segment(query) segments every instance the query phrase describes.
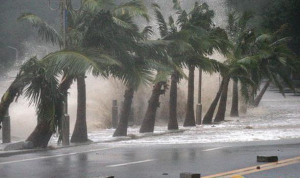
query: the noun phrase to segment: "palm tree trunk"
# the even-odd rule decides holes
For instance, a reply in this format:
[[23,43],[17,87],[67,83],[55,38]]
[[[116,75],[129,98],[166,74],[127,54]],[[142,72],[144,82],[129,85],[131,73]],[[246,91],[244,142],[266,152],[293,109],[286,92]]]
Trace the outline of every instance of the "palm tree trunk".
[[[10,105],[14,100],[18,94],[21,86],[18,86],[18,79],[17,77],[14,81],[3,95],[1,100],[0,107],[0,123],[1,124],[5,117],[6,114],[9,109]],[[1,125],[0,126],[0,130],[1,129]]]
[[125,90],[124,101],[122,108],[120,119],[118,123],[118,125],[113,135],[113,137],[126,136],[127,136],[127,133],[128,123],[130,115],[132,102],[134,94],[134,88],[130,86],[127,86],[127,89]]
[[[27,139],[27,141],[31,141],[36,149],[36,147],[40,147],[44,148],[47,147],[49,141],[52,135],[51,126],[50,128],[50,123],[44,119],[40,121],[39,121],[33,132],[31,134]],[[62,93],[66,93],[67,91],[70,87],[73,81],[73,77],[69,76],[66,77],[65,76],[60,84],[59,89],[59,91]],[[62,111],[63,106],[60,106]]]
[[225,81],[225,79],[223,78],[220,86],[216,96],[211,105],[210,106],[209,110],[208,110],[203,119],[203,122],[201,123],[206,124],[212,124],[212,122],[213,116],[219,100],[220,99],[223,88]]
[[169,115],[168,130],[177,130],[179,129],[178,125],[177,114],[177,91],[178,77],[178,73],[176,71],[172,73],[171,80],[170,94],[169,107]]
[[77,101],[77,116],[74,130],[71,138],[71,142],[74,143],[80,143],[87,142],[88,140],[87,130],[86,115],[86,90],[85,77],[84,75],[82,76],[77,77],[77,88],[78,92]]
[[233,85],[233,89],[232,104],[230,116],[233,117],[239,117],[239,103],[238,88],[238,82],[236,82],[234,81]]
[[215,117],[214,123],[215,122],[220,122],[225,120],[225,116],[227,104],[227,100],[228,94],[229,83],[230,79],[229,78],[225,80],[223,87],[222,94],[219,105],[218,111]]
[[154,87],[150,100],[148,102],[148,107],[143,121],[140,129],[140,133],[147,133],[154,132],[155,120],[157,108],[160,107],[159,96],[165,93],[165,90],[161,90],[162,87],[165,86],[165,82],[158,82]]
[[269,81],[267,82],[266,82],[263,88],[257,97],[255,98],[254,102],[253,106],[254,104],[254,107],[258,107],[260,103],[260,102],[268,88],[271,82]]
[[187,127],[196,126],[195,120],[194,105],[194,78],[195,66],[191,65],[189,67],[189,71],[188,88],[188,94],[187,107],[186,118],[184,122],[184,127]]
[[252,87],[249,87],[248,96],[249,94],[249,102],[248,100],[249,105],[253,106],[254,104],[255,97],[256,93],[255,94],[256,89],[255,91]]
[[33,143],[34,148],[46,148],[51,137],[53,132],[51,131],[49,122],[48,122],[44,119],[39,122],[38,123],[34,130],[26,140],[27,141],[29,141]]

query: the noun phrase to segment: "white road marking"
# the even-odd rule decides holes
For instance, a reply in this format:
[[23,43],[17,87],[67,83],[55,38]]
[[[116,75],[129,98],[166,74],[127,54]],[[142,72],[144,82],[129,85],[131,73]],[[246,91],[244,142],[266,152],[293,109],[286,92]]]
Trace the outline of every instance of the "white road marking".
[[157,159],[150,159],[146,160],[134,162],[131,162],[127,163],[119,164],[107,166],[106,167],[110,168],[124,166],[137,164],[149,162],[155,161]]
[[0,163],[0,165],[10,164],[15,163],[24,162],[38,160],[53,158],[61,157],[66,156],[68,156],[84,153],[94,152],[108,150],[113,149],[118,147],[114,147],[112,148],[108,148],[98,149],[86,151],[72,153],[64,154],[56,155],[52,156],[48,156],[33,158],[20,160],[12,161],[4,162]]
[[228,147],[223,147],[215,148],[203,150],[201,151],[206,152],[218,150],[226,148],[231,148],[231,146],[226,146]]

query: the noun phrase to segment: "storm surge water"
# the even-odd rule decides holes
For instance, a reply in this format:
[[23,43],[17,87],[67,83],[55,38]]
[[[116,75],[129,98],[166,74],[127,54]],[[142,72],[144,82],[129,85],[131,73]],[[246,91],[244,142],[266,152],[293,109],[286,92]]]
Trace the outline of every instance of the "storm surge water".
[[[87,115],[88,131],[94,131],[111,127],[111,114],[112,100],[118,100],[119,106],[124,97],[125,87],[120,81],[110,78],[111,79],[97,78],[87,74],[86,84],[87,88]],[[17,102],[12,104],[10,111],[13,140],[24,139],[31,133],[36,125],[37,120],[34,106],[29,106],[29,104],[24,98],[20,97]],[[203,84],[202,93],[204,112],[207,110],[211,102],[215,96],[219,86],[220,80],[219,74],[204,74],[203,79]],[[134,118],[138,120],[142,120],[152,91],[152,85],[148,86],[142,86],[135,94],[133,103],[134,113]],[[23,42],[25,54],[22,58],[23,61],[26,60],[35,55],[40,58],[52,51],[56,50],[53,46],[40,42],[36,42],[33,40]],[[200,3],[206,2],[215,13],[214,23],[218,26],[225,27],[227,12],[226,0],[199,0]],[[185,115],[187,96],[187,80],[181,80],[178,91],[178,118],[181,122],[184,119]],[[75,81],[69,91],[69,112],[71,120],[71,132],[73,132],[76,117],[77,103],[77,86]],[[163,96],[161,98],[161,106],[157,114],[158,124],[164,124],[168,118],[167,114],[169,98],[169,94],[168,92]],[[165,18],[167,18],[175,12],[172,10],[173,4],[171,0],[146,0],[147,5],[151,8],[151,3],[156,2],[162,7]],[[11,70],[6,77],[1,77],[0,82],[0,95],[2,96],[13,80],[18,70],[18,66]],[[197,0],[183,0],[181,1],[183,9],[191,9],[191,8]],[[224,61],[225,57],[217,53],[210,57],[219,61]],[[197,98],[198,84],[198,73],[196,70],[195,87],[195,96]],[[155,20],[153,16],[150,24],[140,24],[140,26],[152,25],[156,29]]]

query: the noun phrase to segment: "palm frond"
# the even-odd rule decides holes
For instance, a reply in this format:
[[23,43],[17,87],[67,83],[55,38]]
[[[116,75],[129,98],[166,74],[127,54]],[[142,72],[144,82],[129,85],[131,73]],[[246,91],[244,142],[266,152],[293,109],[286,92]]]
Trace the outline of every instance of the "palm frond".
[[280,45],[285,44],[286,44],[292,40],[292,38],[290,37],[284,37],[286,38],[282,38],[274,42],[270,45],[271,47]]
[[155,3],[151,5],[155,8],[154,9],[155,15],[157,23],[159,27],[160,36],[163,38],[164,37],[168,35],[168,26],[165,20],[163,15],[162,14],[160,10],[160,8],[158,4]]
[[67,74],[75,76],[82,75],[86,73],[91,71],[95,76],[101,75],[105,77],[109,74],[108,67],[112,65],[120,65],[120,63],[112,57],[108,55],[101,51],[94,49],[85,50],[65,51],[66,50],[51,53],[45,57],[40,61],[47,64],[48,68],[46,74],[50,77],[57,73],[62,73],[62,71],[67,71]]
[[37,28],[40,36],[47,41],[51,42],[53,44],[60,44],[58,45],[62,46],[62,38],[60,34],[52,27],[39,17],[31,13],[23,13],[18,19],[18,21],[25,21],[31,24],[32,26]]
[[146,6],[142,0],[131,0],[131,1],[124,3],[116,7],[113,11],[113,16],[117,17],[125,15],[129,15],[131,17],[136,17],[140,16],[144,18],[147,22],[151,19],[150,18],[148,15],[148,11]]
[[176,11],[181,12],[182,10],[182,9],[181,5],[180,0],[173,0],[173,9],[178,10]]
[[250,11],[245,11],[240,17],[237,22],[237,26],[243,31],[246,27],[246,26],[249,21],[250,20],[254,17],[254,13]]
[[172,73],[172,70],[167,70],[165,71],[158,71],[156,76],[153,82],[154,83],[163,82],[167,82],[168,80],[168,79]]
[[147,40],[151,39],[152,35],[154,35],[154,31],[152,27],[153,26],[148,26],[144,27],[144,28],[141,34],[142,34],[143,38]]
[[129,29],[131,29],[135,28],[132,23],[129,23],[120,18],[114,17],[112,17],[113,20],[115,24],[116,24],[121,27]]
[[90,12],[94,14],[95,14],[100,11],[103,10],[111,10],[115,5],[114,1],[112,0],[84,0],[83,7],[83,11]]

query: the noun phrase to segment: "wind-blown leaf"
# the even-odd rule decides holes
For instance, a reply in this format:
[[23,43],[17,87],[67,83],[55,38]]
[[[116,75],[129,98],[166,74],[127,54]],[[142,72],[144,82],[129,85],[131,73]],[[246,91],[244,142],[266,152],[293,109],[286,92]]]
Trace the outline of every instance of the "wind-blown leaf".
[[108,70],[108,66],[113,65],[120,65],[120,63],[112,57],[107,55],[100,51],[96,50],[83,50],[80,54],[77,49],[77,51],[60,51],[53,53],[51,53],[42,59],[42,62],[46,63],[48,67],[47,72],[47,76],[51,77],[51,75],[62,72],[63,71],[67,71],[67,74],[70,75],[76,76],[84,74],[87,72],[92,71],[93,74],[97,76],[98,75],[107,76],[109,72]]
[[151,6],[155,7],[154,9],[157,25],[158,23],[160,35],[162,38],[168,35],[168,27],[167,23],[166,23],[164,18],[161,12],[160,11],[160,7],[155,3]]
[[154,35],[154,32],[152,26],[147,26],[143,29],[142,33],[142,37],[143,35],[144,39],[148,40],[151,39],[152,35]]
[[41,37],[47,41],[49,41],[53,44],[60,44],[58,45],[62,46],[62,38],[60,34],[52,27],[49,25],[43,20],[37,16],[31,13],[24,13],[26,14],[22,14],[18,19],[20,21],[25,21],[31,24],[35,27],[38,28],[38,32]]
[[148,21],[150,20],[149,15],[148,17],[148,12],[147,8],[142,0],[131,0],[131,1],[124,3],[116,7],[113,11],[113,16],[117,17],[125,15],[129,15],[131,17],[135,17],[140,16],[144,18]]

